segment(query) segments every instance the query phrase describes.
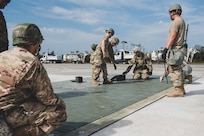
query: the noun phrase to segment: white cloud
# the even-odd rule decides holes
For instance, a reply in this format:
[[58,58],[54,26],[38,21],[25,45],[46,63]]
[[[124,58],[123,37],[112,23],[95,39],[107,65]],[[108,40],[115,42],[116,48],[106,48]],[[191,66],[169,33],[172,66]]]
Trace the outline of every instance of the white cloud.
[[63,0],[61,1],[73,3],[78,5],[82,5],[86,7],[86,6],[90,6],[88,7],[93,6],[100,6],[105,7],[103,6],[110,5],[108,4],[112,2],[108,0]]
[[96,11],[95,9],[87,9],[79,8],[71,9],[67,9],[60,7],[53,7],[52,10],[53,15],[58,18],[60,18],[66,20],[74,20],[82,23],[89,24],[94,24],[100,21],[99,20],[98,18],[101,17],[97,15],[100,14],[100,11]]
[[69,53],[70,51],[74,51],[79,50],[83,52],[86,51],[90,51],[91,49],[91,45],[94,43],[98,43],[101,37],[101,35],[94,34],[81,31],[75,29],[71,29],[53,28],[41,28],[43,34],[45,38],[42,45],[42,50],[41,52],[53,51],[54,49],[58,54],[59,52],[64,53]]
[[[182,5],[183,11],[182,16],[189,25],[189,33],[188,42],[192,47],[196,43],[203,44],[203,38],[204,32],[200,29],[204,27],[204,17],[203,13],[204,5],[202,1],[182,0],[177,1],[175,0],[158,1],[146,0],[114,0],[112,1],[104,0],[44,0],[28,1],[24,0],[23,4],[15,1],[12,1],[14,8],[10,7],[8,11],[12,15],[7,17],[11,22],[8,23],[12,24],[27,20],[39,24],[45,37],[45,40],[43,44],[43,50],[47,51],[47,49],[56,49],[56,52],[68,52],[71,50],[78,50],[82,51],[89,50],[92,43],[98,43],[101,38],[104,34],[104,30],[108,27],[114,28],[117,36],[122,40],[128,41],[128,44],[135,43],[139,43],[147,49],[145,50],[153,50],[159,48],[165,44],[169,28],[171,21],[168,14],[168,8],[173,3],[178,2]],[[18,20],[14,18],[14,14],[18,14]],[[121,43],[117,46],[120,47]],[[17,12],[13,11],[17,10]]]

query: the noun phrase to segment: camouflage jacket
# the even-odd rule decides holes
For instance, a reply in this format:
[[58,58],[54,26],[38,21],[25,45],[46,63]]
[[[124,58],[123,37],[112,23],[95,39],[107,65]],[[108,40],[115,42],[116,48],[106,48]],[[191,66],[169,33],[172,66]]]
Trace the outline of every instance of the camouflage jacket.
[[0,10],[0,48],[3,46],[8,47],[8,36],[6,22],[3,14]]
[[152,69],[152,64],[151,57],[148,57],[148,55],[141,52],[141,56],[139,57],[135,55],[133,57],[129,62],[129,65],[126,71],[127,72],[131,71],[130,70],[133,66],[135,63],[135,67],[133,71],[134,74],[135,70],[144,70],[146,69],[150,72],[152,72],[153,68]]
[[[90,56],[90,63],[92,64],[96,64],[94,65],[100,66],[102,63],[103,59],[103,55],[102,50],[100,46],[97,46],[95,52],[93,49]],[[109,58],[112,63],[115,63],[114,52],[112,46],[109,44],[111,43],[107,44],[107,51],[109,55]]]
[[111,62],[112,60],[112,63],[115,63],[115,60],[113,48],[110,44],[110,42],[108,46],[109,58]]
[[[104,36],[100,42],[97,47],[100,47],[102,52],[103,58],[104,56],[105,54],[107,58],[108,57],[109,57],[108,47],[109,45],[109,38],[106,36]],[[97,49],[97,48],[96,47],[96,49]]]
[[31,101],[38,102],[44,105],[50,105],[52,106],[61,105],[65,108],[64,102],[55,95],[49,78],[47,73],[44,67],[43,66],[35,56],[23,48],[16,47],[12,49],[4,52],[0,54],[0,105],[0,109],[5,111],[27,102]]

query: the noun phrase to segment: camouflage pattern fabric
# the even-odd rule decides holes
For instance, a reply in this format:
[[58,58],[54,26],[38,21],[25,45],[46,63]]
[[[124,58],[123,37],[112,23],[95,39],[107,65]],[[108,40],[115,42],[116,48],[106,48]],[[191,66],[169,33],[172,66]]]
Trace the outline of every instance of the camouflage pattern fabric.
[[0,10],[0,52],[2,52],[6,50],[8,50],[8,36],[6,22],[3,14]]
[[0,114],[0,136],[11,136],[14,134],[12,132],[5,121],[3,116],[1,112]]
[[[185,53],[186,55],[184,48],[182,50],[182,46],[184,42],[185,30],[185,24],[184,20],[180,17],[179,17],[172,21],[172,22],[170,26],[169,33],[169,37],[172,31],[173,32],[177,32],[177,36],[176,36],[172,46],[171,48],[174,49],[179,49],[184,52],[184,55]],[[169,65],[168,68],[169,74],[174,87],[181,87],[183,86],[184,76],[184,72],[182,70],[182,64],[176,66],[174,65]]]
[[[172,84],[173,82],[173,87],[179,87],[183,86],[185,77],[185,74],[183,70],[182,71],[184,58],[182,61],[181,59],[182,64],[178,65],[169,65],[168,63],[168,67],[167,69],[171,78]],[[183,51],[181,47],[182,46],[173,46],[172,48],[181,50],[182,51]]]
[[95,51],[95,53],[94,51],[91,58],[93,63],[92,64],[92,79],[97,80],[99,78],[101,70],[103,73],[103,78],[106,79],[107,79],[108,74],[107,69],[107,67],[105,59],[103,58],[103,54],[101,48],[99,47],[97,47]]
[[114,53],[113,48],[110,44],[108,45],[109,59],[113,62],[111,63],[115,63]]
[[151,58],[148,57],[147,54],[145,54],[141,52],[141,56],[139,57],[135,55],[134,56],[129,62],[129,66],[128,67],[124,73],[128,73],[130,71],[134,64],[135,64],[135,67],[133,71],[134,75],[133,77],[134,79],[138,79],[140,78],[145,79],[149,78],[150,75],[149,74],[150,71],[152,74],[153,69],[152,65]]
[[107,77],[108,75],[106,61],[104,58],[102,48],[102,44],[104,44],[105,48],[106,49],[104,49],[107,54],[108,52],[108,57],[110,57],[108,49],[109,47],[109,43],[108,39],[110,39],[106,36],[104,36],[101,41],[96,48],[96,49],[91,55],[90,61],[92,65],[92,78],[93,80],[97,80],[99,77],[102,70],[103,75],[103,79],[106,80],[109,78]]
[[145,70],[135,70],[133,77],[133,79],[137,80],[141,78],[144,79],[148,79],[149,77],[147,70],[148,69],[143,69]]
[[92,52],[90,54],[90,64],[94,64],[94,51],[92,49]]
[[67,118],[66,111],[66,107],[64,103],[54,92],[49,78],[45,69],[38,59],[29,52],[22,48],[16,47],[11,50],[3,52],[0,55],[0,109],[4,111],[4,116],[6,121],[13,131],[14,135],[19,136],[23,134],[31,136],[39,136],[47,134],[61,125]]
[[169,65],[167,69],[168,69],[169,74],[171,78],[171,82],[172,81],[174,87],[180,87],[184,84],[184,80],[185,76],[183,71],[181,67],[182,66],[175,66]]

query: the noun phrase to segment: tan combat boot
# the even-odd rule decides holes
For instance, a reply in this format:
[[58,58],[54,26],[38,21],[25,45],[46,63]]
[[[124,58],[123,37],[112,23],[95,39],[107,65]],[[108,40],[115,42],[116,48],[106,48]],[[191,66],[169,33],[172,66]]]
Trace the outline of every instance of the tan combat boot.
[[92,81],[93,85],[97,85],[96,86],[100,85],[98,81],[96,80],[94,80]]
[[185,93],[184,87],[175,87],[174,90],[173,90],[166,95],[166,96],[171,97],[183,97]]
[[181,87],[182,90],[184,95],[186,94],[184,86],[184,83]]
[[192,75],[188,75],[187,78],[189,81],[189,82],[187,83],[192,84]]

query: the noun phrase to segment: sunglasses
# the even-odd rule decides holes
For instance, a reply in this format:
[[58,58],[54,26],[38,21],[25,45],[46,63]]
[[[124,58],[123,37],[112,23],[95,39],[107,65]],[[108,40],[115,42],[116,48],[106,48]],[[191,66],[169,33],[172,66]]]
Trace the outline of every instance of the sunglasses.
[[108,33],[112,35],[114,34],[110,32],[109,32]]
[[115,46],[117,44],[115,43],[111,43]]

